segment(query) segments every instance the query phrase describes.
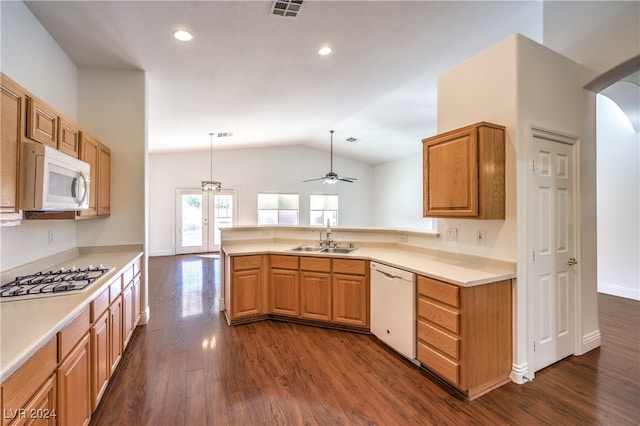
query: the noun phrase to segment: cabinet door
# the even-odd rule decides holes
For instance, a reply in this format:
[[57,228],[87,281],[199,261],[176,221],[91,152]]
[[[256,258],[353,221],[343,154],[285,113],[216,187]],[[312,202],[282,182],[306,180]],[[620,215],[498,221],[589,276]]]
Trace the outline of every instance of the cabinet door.
[[331,283],[331,277],[330,273],[300,271],[300,278],[301,308],[301,317],[304,318],[323,321],[331,321],[331,302],[332,298]]
[[235,319],[255,315],[263,314],[262,301],[262,269],[246,269],[248,270],[234,271],[232,275],[231,291],[232,307],[231,319]]
[[110,149],[101,143],[99,146],[98,161],[97,210],[97,214],[100,216],[108,216],[110,213],[110,184],[111,156]]
[[133,318],[133,328],[135,329],[139,322],[140,316],[140,308],[141,302],[140,297],[141,297],[140,293],[141,281],[139,273],[134,280],[133,287],[133,310],[132,314]]
[[92,404],[92,411],[95,411],[109,382],[111,371],[109,359],[109,313],[105,312],[93,325],[91,329],[91,366],[92,388],[91,396]]
[[110,362],[110,375],[112,375],[117,367],[121,358],[123,351],[123,342],[122,335],[123,337],[122,312],[122,298],[118,296],[109,308],[110,324],[109,328]]
[[20,220],[20,189],[22,146],[22,139],[25,123],[25,94],[21,87],[3,75],[0,75],[1,106],[0,123],[1,128],[0,145],[0,220]]
[[81,340],[74,349],[60,365],[57,372],[58,402],[58,424],[63,425],[88,425],[91,415],[90,364],[90,337],[88,332]]
[[77,126],[72,122],[63,117],[58,117],[58,136],[57,149],[75,158],[79,158],[80,138],[80,132]]
[[[19,418],[17,422],[11,424],[14,426],[55,426],[57,422],[56,389],[56,378],[54,374],[48,379],[25,408],[25,417]],[[8,414],[5,411],[4,415]]]
[[440,138],[435,138],[423,144],[424,178],[424,216],[440,216],[442,215],[467,217],[478,216],[478,195],[477,146],[476,129],[472,128]]
[[81,135],[80,156],[80,160],[87,162],[90,166],[90,182],[89,205],[87,210],[78,212],[79,217],[91,217],[97,215],[98,183],[98,170],[99,142],[90,135],[83,132]]
[[28,97],[28,117],[27,136],[31,139],[50,146],[57,150],[57,137],[58,117],[56,111],[35,97]]
[[297,270],[271,269],[270,280],[270,293],[271,313],[279,315],[294,316],[299,316],[299,275]]
[[368,314],[367,281],[365,276],[340,274],[333,274],[333,321],[337,323],[362,327],[368,327],[369,323]]
[[124,289],[122,298],[123,304],[123,351],[127,345],[130,339],[134,329],[133,320],[133,284],[131,284]]

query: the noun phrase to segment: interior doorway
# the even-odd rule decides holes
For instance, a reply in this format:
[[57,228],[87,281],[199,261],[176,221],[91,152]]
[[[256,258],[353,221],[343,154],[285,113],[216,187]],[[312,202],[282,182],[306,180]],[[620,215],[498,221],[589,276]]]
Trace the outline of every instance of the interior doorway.
[[574,266],[577,262],[576,257],[576,232],[577,224],[575,211],[577,174],[575,168],[575,145],[578,139],[532,128],[531,153],[531,173],[529,243],[530,249],[529,272],[529,295],[532,322],[531,327],[533,338],[533,372],[537,371],[574,353],[575,347],[576,323],[575,319],[576,281]]
[[220,226],[234,225],[237,221],[237,194],[232,190],[225,190],[218,192],[204,192],[198,189],[176,189],[176,221],[175,250],[176,254],[215,252],[220,251]]

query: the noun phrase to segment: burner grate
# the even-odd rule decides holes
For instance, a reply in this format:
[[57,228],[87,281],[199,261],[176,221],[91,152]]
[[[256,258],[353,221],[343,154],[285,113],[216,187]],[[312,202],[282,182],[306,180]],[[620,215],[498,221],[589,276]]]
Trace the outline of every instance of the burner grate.
[[39,297],[51,295],[56,295],[76,291],[80,291],[86,288],[106,273],[112,269],[101,265],[97,266],[89,265],[88,267],[81,269],[74,267],[35,273],[30,275],[16,277],[13,281],[0,286],[0,299],[4,300],[22,296]]

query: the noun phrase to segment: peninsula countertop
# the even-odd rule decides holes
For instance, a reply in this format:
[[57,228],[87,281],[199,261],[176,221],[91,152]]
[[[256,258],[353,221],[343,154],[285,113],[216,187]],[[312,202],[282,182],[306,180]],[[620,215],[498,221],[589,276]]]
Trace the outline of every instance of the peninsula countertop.
[[129,248],[121,251],[101,251],[97,249],[86,253],[78,252],[59,264],[53,264],[47,267],[54,269],[64,266],[74,265],[78,266],[102,264],[113,269],[104,275],[85,290],[77,293],[13,301],[5,301],[0,303],[0,383],[4,381],[58,332],[65,325],[82,311],[89,303],[115,280],[119,278],[122,272],[137,258],[144,253],[140,251]]
[[403,246],[363,246],[348,254],[308,252],[296,252],[291,250],[297,245],[295,242],[243,241],[235,241],[222,247],[223,252],[227,255],[232,256],[258,254],[274,254],[303,256],[334,257],[370,260],[464,287],[470,287],[515,278],[516,274],[515,263],[482,257],[459,254],[437,250],[433,250]]

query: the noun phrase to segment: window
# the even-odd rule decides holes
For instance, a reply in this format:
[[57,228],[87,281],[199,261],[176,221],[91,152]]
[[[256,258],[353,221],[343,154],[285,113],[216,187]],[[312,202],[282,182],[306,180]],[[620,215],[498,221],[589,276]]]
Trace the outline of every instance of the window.
[[329,219],[331,226],[338,226],[338,195],[322,195],[310,194],[310,226],[325,226]]
[[258,193],[258,225],[298,225],[299,198],[299,194]]

